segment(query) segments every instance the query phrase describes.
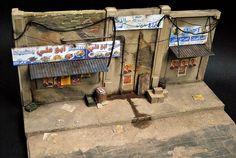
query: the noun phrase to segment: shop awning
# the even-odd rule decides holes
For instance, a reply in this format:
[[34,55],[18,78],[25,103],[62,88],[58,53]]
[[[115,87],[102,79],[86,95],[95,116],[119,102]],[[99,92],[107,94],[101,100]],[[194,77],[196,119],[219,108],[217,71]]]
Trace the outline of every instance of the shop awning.
[[36,79],[53,77],[64,76],[82,74],[92,73],[101,72],[108,72],[107,63],[105,59],[90,59],[88,60],[66,61],[62,62],[57,62],[45,63],[29,65],[30,77],[32,79]]
[[177,58],[183,58],[196,57],[207,56],[214,55],[213,51],[212,53],[211,50],[204,44],[198,44],[194,45],[187,45],[175,46],[171,46],[170,48],[173,53],[174,53]]

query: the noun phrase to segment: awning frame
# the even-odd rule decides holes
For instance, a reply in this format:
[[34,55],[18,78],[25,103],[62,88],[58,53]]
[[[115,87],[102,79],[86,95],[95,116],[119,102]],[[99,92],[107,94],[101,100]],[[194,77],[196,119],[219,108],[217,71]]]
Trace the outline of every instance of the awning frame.
[[175,46],[171,46],[170,49],[174,54],[176,57],[181,59],[182,58],[188,58],[197,57],[210,56],[215,54],[204,44],[196,44],[194,45],[183,45]]
[[29,71],[31,80],[35,79],[46,78],[64,76],[74,75],[83,74],[93,73],[102,72],[106,72],[108,71],[107,62],[106,58],[100,58],[98,59],[87,59],[83,60],[69,61],[53,62],[29,65]]

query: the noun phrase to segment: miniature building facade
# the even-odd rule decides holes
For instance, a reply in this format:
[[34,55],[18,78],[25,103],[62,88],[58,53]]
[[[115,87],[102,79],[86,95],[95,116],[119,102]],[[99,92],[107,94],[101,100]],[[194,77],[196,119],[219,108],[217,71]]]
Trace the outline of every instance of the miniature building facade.
[[[20,87],[21,93],[22,105],[26,105],[32,102],[43,104],[58,101],[80,99],[86,94],[92,94],[97,87],[104,87],[107,94],[114,94],[133,91],[140,95],[145,93],[148,89],[157,87],[160,79],[166,80],[167,84],[176,83],[196,82],[203,80],[209,56],[212,55],[211,47],[217,22],[220,17],[220,12],[215,10],[172,11],[169,6],[164,5],[152,8],[118,9],[109,7],[104,10],[60,11],[61,12],[26,12],[13,9],[12,14],[15,37],[19,37],[20,34],[25,31],[21,38],[15,40],[15,48],[29,48],[43,46],[44,49],[38,52],[38,54],[44,62],[32,64],[17,64],[18,70]],[[74,54],[66,54],[64,57],[58,55],[65,50],[65,45],[70,45],[69,49],[72,50],[74,45],[81,42],[93,47],[91,48],[96,50],[95,46],[105,50],[108,44],[113,51],[95,58],[92,51],[89,52],[89,47],[75,51]],[[50,48],[54,49],[54,58],[56,62],[50,62],[48,56],[41,54],[46,54],[51,51]],[[33,62],[37,60],[33,57],[29,59]],[[88,56],[83,58],[86,52]],[[32,21],[37,23],[32,25]],[[84,25],[89,27],[82,28]],[[27,25],[30,21],[31,25]]]

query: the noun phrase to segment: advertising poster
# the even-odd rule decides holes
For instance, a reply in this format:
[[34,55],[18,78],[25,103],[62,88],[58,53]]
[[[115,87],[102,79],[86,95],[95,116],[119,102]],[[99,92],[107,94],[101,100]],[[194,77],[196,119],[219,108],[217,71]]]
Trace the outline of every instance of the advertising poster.
[[132,83],[132,75],[130,74],[126,75],[124,75],[123,78],[123,85],[131,85]]

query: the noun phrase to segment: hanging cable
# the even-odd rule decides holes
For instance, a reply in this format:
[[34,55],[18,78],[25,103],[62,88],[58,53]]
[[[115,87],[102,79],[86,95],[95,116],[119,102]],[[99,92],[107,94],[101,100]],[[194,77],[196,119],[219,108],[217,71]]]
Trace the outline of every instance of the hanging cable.
[[[112,42],[112,46],[109,59],[108,62],[107,67],[109,67],[113,53],[114,48],[115,44],[116,35],[116,31],[115,18],[113,17],[109,17],[102,19],[91,24],[86,25],[81,27],[74,27],[70,29],[64,29],[52,28],[48,26],[41,23],[35,22],[36,21],[31,21],[27,22],[23,31],[13,40],[18,40],[23,37],[28,30],[31,26],[37,26],[41,27],[50,31],[59,32],[65,32],[76,31],[88,28],[93,26],[104,21],[111,20],[112,20],[113,28]],[[27,37],[32,38],[39,40],[41,40],[40,39],[32,37],[27,36]],[[107,38],[109,37],[105,37],[103,38]],[[46,41],[42,40],[40,41],[44,41],[44,42]]]
[[[178,53],[177,52],[178,56],[180,56],[179,45],[179,31],[176,27],[176,29],[177,33],[176,31],[177,35],[177,47],[178,45],[177,49]],[[178,25],[177,22],[177,18],[176,21],[176,25]]]
[[[193,26],[199,26],[199,24],[193,23],[180,19],[177,20],[179,21]],[[210,25],[215,25],[217,23],[218,22],[216,22]],[[208,25],[209,24],[205,25],[205,27],[210,26]],[[207,16],[207,20],[208,22],[208,18]]]
[[107,66],[108,68],[111,62],[111,59],[112,57],[115,44],[116,36],[116,31],[115,18],[113,17],[111,17],[113,28],[113,35],[112,39],[113,43],[112,41],[112,46],[109,58]]
[[112,19],[112,17],[108,17],[103,19],[102,19],[91,24],[88,24],[84,26],[80,27],[76,27],[76,26],[69,29],[64,29],[52,28],[48,26],[41,23],[35,21],[31,21],[27,22],[23,31],[24,32],[19,33],[21,34],[19,35],[15,38],[13,39],[16,40],[17,40],[21,38],[27,31],[29,27],[34,26],[38,26],[51,31],[60,32],[66,32],[75,31],[88,28],[102,22],[107,20]]
[[179,30],[184,33],[195,35],[200,35],[208,33],[214,30],[218,24],[218,21],[216,21],[213,27],[207,31],[200,32],[196,33],[189,31],[185,31],[179,27],[179,26],[175,24],[171,18],[172,17],[168,17],[167,15],[167,17],[172,24]]

